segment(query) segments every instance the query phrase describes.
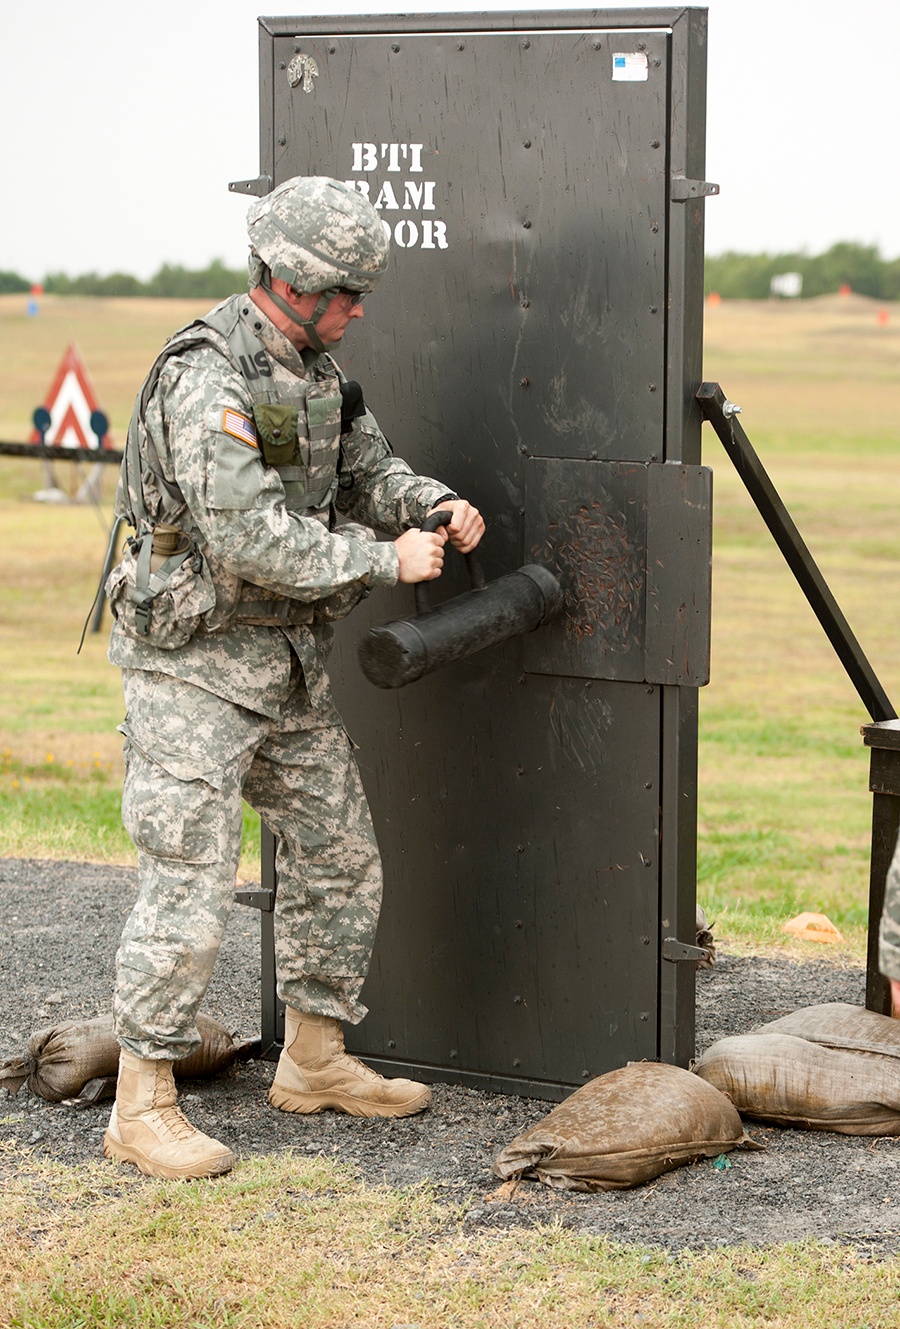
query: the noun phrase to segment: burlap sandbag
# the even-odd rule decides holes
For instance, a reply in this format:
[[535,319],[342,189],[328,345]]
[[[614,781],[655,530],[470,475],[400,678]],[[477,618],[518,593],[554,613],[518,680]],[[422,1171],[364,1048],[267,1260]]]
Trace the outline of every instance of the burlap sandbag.
[[[106,1015],[92,1019],[64,1021],[31,1034],[25,1056],[6,1062],[0,1069],[0,1082],[14,1095],[25,1081],[33,1093],[51,1102],[75,1098],[89,1081],[115,1078],[118,1070],[119,1048],[114,1031],[112,1016]],[[197,1027],[202,1039],[201,1047],[189,1057],[174,1061],[175,1076],[190,1078],[212,1075],[224,1069],[249,1048],[250,1044],[237,1042],[223,1026],[210,1017],[200,1014],[197,1020]]]
[[536,1179],[554,1188],[587,1191],[626,1189],[703,1157],[715,1157],[740,1145],[758,1147],[746,1136],[736,1109],[721,1093],[681,1068],[661,1063],[633,1063],[591,1081],[504,1148],[493,1163],[494,1173],[504,1179],[516,1176]]
[[806,1008],[759,1027],[751,1034],[723,1039],[713,1044],[694,1067],[695,1073],[727,1095],[742,1115],[781,1125],[859,1135],[900,1135],[900,1021],[845,1003],[829,1003]]

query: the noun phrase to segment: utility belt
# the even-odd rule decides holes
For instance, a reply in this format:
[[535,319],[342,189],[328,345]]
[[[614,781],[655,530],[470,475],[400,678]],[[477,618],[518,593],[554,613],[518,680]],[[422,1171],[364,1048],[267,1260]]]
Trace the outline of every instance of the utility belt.
[[312,623],[317,606],[284,597],[239,599],[212,629],[208,625],[217,604],[215,589],[205,558],[189,534],[173,526],[163,524],[126,541],[121,560],[109,576],[106,589],[112,613],[124,635],[159,649],[172,650],[185,646],[195,635],[214,635],[235,626],[289,627]]
[[[121,631],[128,637],[164,651],[183,648],[195,635],[217,635],[239,625],[281,628],[333,622],[346,616],[368,593],[368,588],[355,584],[311,604],[288,597],[259,598],[241,595],[227,610],[217,612],[217,594],[205,557],[189,534],[173,526],[161,525],[126,541],[121,560],[108,577],[106,589],[111,611]],[[359,539],[375,538],[364,528],[349,523],[345,529]]]

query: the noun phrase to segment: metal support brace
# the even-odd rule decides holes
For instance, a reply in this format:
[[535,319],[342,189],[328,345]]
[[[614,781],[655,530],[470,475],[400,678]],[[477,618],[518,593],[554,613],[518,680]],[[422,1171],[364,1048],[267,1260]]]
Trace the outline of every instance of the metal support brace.
[[865,744],[872,749],[869,786],[873,796],[873,809],[867,951],[866,1008],[886,1014],[890,1013],[889,986],[878,970],[878,938],[886,877],[900,825],[900,721],[872,667],[846,621],[824,579],[737,418],[741,409],[728,400],[718,383],[703,383],[696,397],[706,418],[710,421],[830,641],[874,723],[861,728]]
[[883,911],[886,880],[900,826],[900,721],[890,721],[879,724],[866,725],[861,728],[864,743],[870,750],[869,788],[873,796],[869,897],[869,922],[867,959],[866,1005],[868,1009],[887,1015],[891,1015],[891,1000],[889,983],[878,971],[879,922]]
[[260,909],[261,931],[261,1058],[271,1060],[278,1059],[284,1040],[284,1003],[277,997],[274,934],[274,911],[277,886],[275,868],[276,837],[263,822],[261,829],[261,887],[235,890],[235,902]]
[[736,417],[739,411],[726,397],[718,383],[703,383],[696,397],[706,419],[710,421],[838,656],[873,721],[880,722],[897,718],[897,714],[776,490],[762,463]]

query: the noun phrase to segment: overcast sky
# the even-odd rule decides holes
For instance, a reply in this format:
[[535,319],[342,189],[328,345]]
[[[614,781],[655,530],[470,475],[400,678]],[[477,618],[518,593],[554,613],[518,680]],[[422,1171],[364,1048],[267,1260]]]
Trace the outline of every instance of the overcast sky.
[[[153,0],[148,5],[106,0],[0,0],[0,267],[36,280],[50,271],[128,271],[146,279],[166,261],[200,268],[216,257],[240,267],[246,254],[244,218],[249,199],[227,193],[227,181],[258,174],[257,13],[395,13],[405,6],[383,1],[267,5],[259,0]],[[842,239],[878,244],[886,257],[900,256],[900,173],[897,150],[900,0],[709,0],[709,70],[707,178],[721,184],[721,195],[707,204],[707,252],[805,249],[815,253]],[[428,13],[513,8],[435,0]],[[520,10],[570,8],[569,4],[519,5]]]

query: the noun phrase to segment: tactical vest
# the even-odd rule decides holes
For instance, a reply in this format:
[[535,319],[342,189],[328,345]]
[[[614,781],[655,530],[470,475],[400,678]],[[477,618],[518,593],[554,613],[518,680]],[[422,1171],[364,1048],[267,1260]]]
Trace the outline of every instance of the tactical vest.
[[[167,360],[198,345],[209,344],[221,352],[241,375],[250,396],[259,449],[265,464],[276,468],[284,487],[286,509],[330,524],[333,500],[338,486],[342,419],[342,377],[331,357],[318,359],[315,376],[283,386],[276,382],[268,353],[250,324],[259,315],[247,295],[228,298],[204,317],[175,333],[155,361],[142,386],[129,427],[115,510],[136,529],[122,562],[112,573],[106,590],[124,631],[169,650],[184,645],[196,631],[223,631],[234,624],[295,625],[311,622],[315,606],[271,593],[235,577],[226,589],[218,577],[219,604],[197,542],[189,510],[179,488],[166,478],[146,422],[146,411]],[[146,508],[142,469],[149,469],[166,500],[165,524],[186,533],[191,539],[178,543],[175,553],[160,559],[151,532],[162,523],[153,521]],[[177,603],[193,602],[178,630],[170,625],[173,587]],[[113,590],[128,601],[127,614],[118,612]],[[189,585],[191,572],[200,580],[193,588]],[[151,631],[151,617],[158,627]]]

